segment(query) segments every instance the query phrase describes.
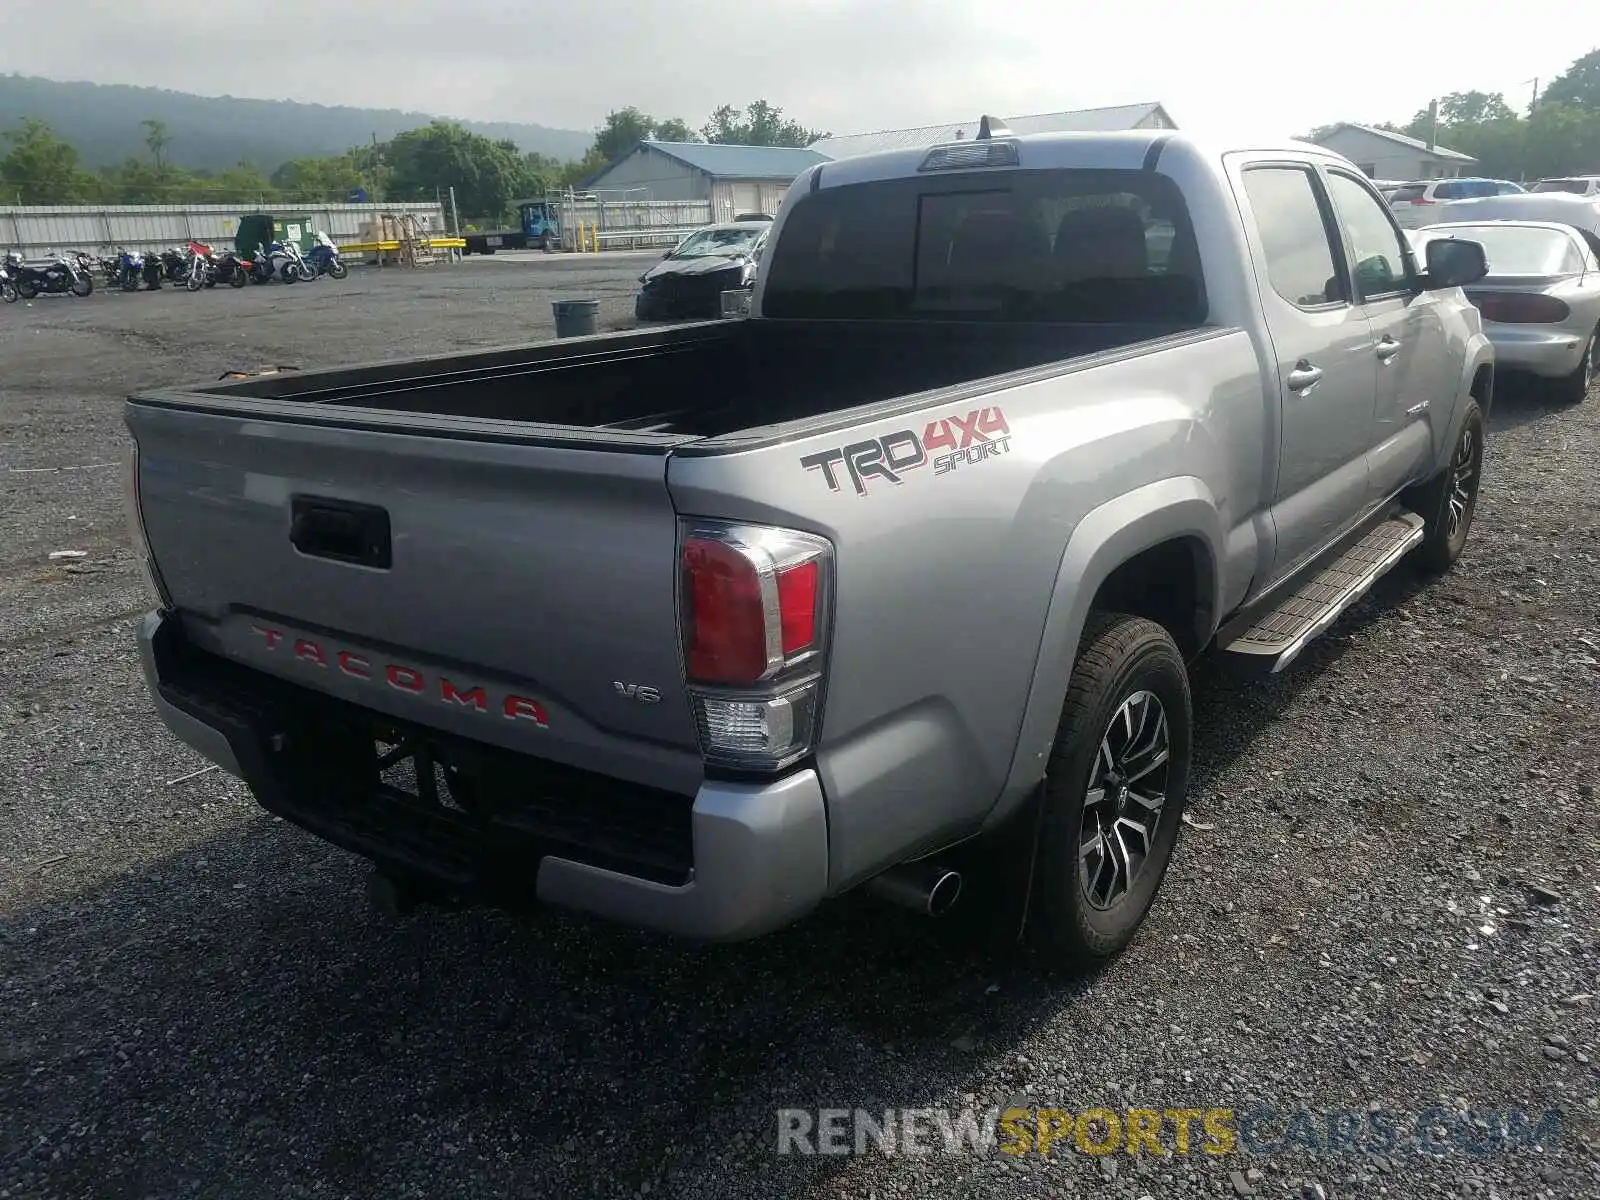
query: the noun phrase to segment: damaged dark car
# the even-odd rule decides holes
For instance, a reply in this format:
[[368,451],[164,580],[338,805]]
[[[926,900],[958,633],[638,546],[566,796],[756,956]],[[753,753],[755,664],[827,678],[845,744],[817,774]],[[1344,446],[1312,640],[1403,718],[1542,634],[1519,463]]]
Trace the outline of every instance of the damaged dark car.
[[640,277],[641,288],[636,299],[636,318],[643,321],[683,318],[714,318],[721,315],[721,294],[725,291],[753,288],[761,254],[772,226],[771,218],[745,219],[711,225],[691,233],[650,270]]

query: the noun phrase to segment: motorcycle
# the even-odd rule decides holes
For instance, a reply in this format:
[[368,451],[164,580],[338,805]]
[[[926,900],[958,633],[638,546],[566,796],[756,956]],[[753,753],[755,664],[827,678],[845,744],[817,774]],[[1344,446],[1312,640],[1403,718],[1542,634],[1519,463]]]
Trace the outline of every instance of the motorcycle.
[[69,293],[77,297],[85,297],[92,293],[94,285],[92,276],[79,269],[75,259],[51,253],[48,259],[30,263],[23,261],[17,252],[13,251],[7,255],[7,270],[13,279],[17,295],[22,299],[31,299],[36,295],[48,293],[62,294]]
[[190,269],[189,256],[174,246],[164,251],[159,255],[163,276],[167,280],[175,283],[182,282],[187,278]]
[[185,284],[188,291],[197,292],[203,287],[215,287],[217,280],[217,269],[210,246],[191,241],[188,248]]
[[224,283],[233,288],[242,288],[250,282],[247,260],[240,259],[232,250],[225,250],[214,256],[212,265],[213,283]]
[[315,243],[305,258],[313,268],[315,275],[326,274],[335,279],[343,279],[348,275],[348,269],[341,260],[338,246],[324,232],[316,232]]
[[269,276],[280,278],[286,285],[302,280],[312,280],[316,278],[317,272],[304,258],[297,243],[293,241],[285,242],[274,241],[267,249]]
[[252,284],[265,284],[271,282],[273,271],[265,247],[258,243],[255,251],[239,260],[240,268],[248,282]]
[[162,259],[155,255],[145,255],[142,251],[120,248],[116,259],[112,281],[125,292],[133,292],[138,290],[142,281],[151,290],[159,290],[164,270]]

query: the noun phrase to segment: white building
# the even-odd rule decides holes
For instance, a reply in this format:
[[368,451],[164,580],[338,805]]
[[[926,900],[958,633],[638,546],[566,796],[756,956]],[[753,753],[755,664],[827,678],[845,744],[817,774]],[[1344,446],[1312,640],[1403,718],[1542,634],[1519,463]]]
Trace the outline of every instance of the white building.
[[578,184],[578,190],[598,193],[604,200],[709,201],[711,220],[726,221],[743,212],[776,213],[789,186],[807,167],[824,160],[824,156],[808,148],[753,146],[700,143],[674,143],[646,140]]
[[1397,181],[1410,181],[1439,178],[1452,178],[1467,174],[1477,161],[1472,156],[1398,133],[1349,123],[1340,123],[1313,139],[1314,143],[1350,159],[1370,178]]
[[[1138,104],[1000,118],[1012,132],[1019,135],[1055,132],[1101,132],[1137,129],[1176,129],[1175,123],[1158,101]],[[830,159],[837,159],[881,151],[934,145],[973,137],[978,131],[980,118],[974,117],[968,122],[828,137],[813,143],[810,149]]]

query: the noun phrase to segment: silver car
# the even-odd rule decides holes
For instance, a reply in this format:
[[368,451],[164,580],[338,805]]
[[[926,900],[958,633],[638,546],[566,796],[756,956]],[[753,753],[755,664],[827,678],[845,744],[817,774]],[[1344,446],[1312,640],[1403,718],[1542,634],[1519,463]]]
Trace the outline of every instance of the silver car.
[[1461,237],[1484,245],[1490,274],[1464,291],[1482,315],[1483,324],[1501,366],[1525,371],[1551,381],[1558,398],[1567,403],[1581,402],[1600,367],[1600,236],[1563,224],[1527,221],[1434,224],[1414,232],[1413,241],[1420,253],[1430,240]]

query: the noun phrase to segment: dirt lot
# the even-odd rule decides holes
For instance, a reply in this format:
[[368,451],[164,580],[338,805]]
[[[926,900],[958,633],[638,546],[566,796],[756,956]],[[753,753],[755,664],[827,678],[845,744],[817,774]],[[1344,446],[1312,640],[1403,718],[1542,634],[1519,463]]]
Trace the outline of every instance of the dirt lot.
[[[390,922],[364,907],[360,864],[257,810],[244,789],[170,738],[152,715],[134,657],[132,623],[147,602],[123,531],[121,397],[130,390],[265,362],[321,365],[547,337],[552,297],[600,295],[608,327],[627,324],[640,260],[495,257],[428,273],[366,271],[297,288],[41,300],[0,309],[0,1025],[0,1198],[30,1197],[967,1196],[1600,1196],[1600,892],[1597,888],[1600,654],[1600,399],[1560,412],[1524,388],[1497,402],[1481,510],[1465,560],[1441,582],[1398,573],[1278,681],[1246,690],[1200,668],[1194,818],[1148,928],[1124,957],[1092,980],[1057,980],[1009,958],[954,951],[917,920],[852,899],[749,946],[692,947],[557,915],[426,914]],[[1262,1153],[1087,1156],[1063,1142],[1048,1156],[778,1156],[777,1108],[1004,1105],[1275,1110],[1279,1134],[1293,1111],[1395,1114],[1407,1135],[1427,1110],[1436,1155],[1366,1142],[1331,1153],[1316,1132]],[[1543,1148],[1473,1154],[1473,1118],[1511,1110],[1560,1115]]]

